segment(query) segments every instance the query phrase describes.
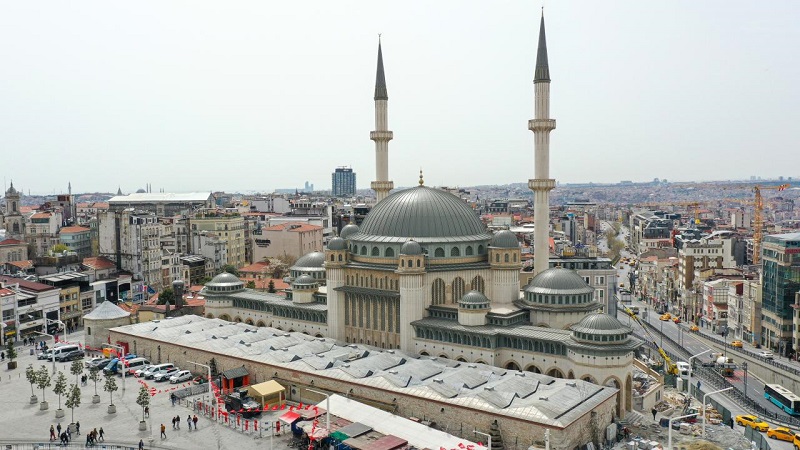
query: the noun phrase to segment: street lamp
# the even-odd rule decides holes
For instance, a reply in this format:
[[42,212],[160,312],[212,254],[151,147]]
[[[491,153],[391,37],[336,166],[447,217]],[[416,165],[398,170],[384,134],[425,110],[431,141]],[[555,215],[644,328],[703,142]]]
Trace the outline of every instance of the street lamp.
[[492,438],[490,434],[485,433],[475,430],[473,430],[473,433],[482,435],[487,437],[487,449],[491,450],[492,446]]
[[707,402],[706,400],[708,396],[718,393],[724,392],[733,389],[733,387],[729,387],[724,389],[713,391],[708,393],[703,396],[703,411],[702,434],[703,439],[705,436],[707,417]]
[[667,448],[672,450],[672,426],[673,422],[679,419],[687,418],[692,417],[696,417],[696,413],[694,414],[689,414],[677,417],[671,418],[669,419],[668,428],[668,444]]
[[330,409],[329,398],[330,398],[329,394],[323,392],[308,388],[305,390],[322,395],[326,396],[326,432],[327,432],[329,436],[331,431],[330,428]]
[[[186,362],[189,363],[206,368],[208,372],[208,385],[209,399],[213,395],[212,390],[212,377],[211,366],[200,363],[189,361]],[[219,420],[218,419],[218,413],[215,417],[215,421]]]

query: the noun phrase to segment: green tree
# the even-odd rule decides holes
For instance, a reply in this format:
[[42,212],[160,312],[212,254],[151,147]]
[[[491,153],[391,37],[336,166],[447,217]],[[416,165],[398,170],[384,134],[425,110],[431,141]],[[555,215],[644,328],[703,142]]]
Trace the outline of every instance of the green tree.
[[149,406],[150,402],[150,396],[146,387],[145,386],[141,386],[138,394],[136,402],[142,409],[143,417],[142,422],[145,418],[145,408]]
[[267,291],[270,293],[274,293],[276,292],[275,285],[273,280],[270,280],[268,284]]
[[80,360],[74,360],[71,365],[70,368],[70,373],[76,377],[76,385],[78,382],[78,376],[82,374],[84,369],[83,364]]
[[246,286],[246,288],[250,289],[254,289],[256,288],[256,284],[254,281],[250,280],[251,281],[247,281]]
[[34,390],[34,386],[37,382],[37,375],[38,375],[32,364],[29,364],[26,368],[25,372],[27,381],[30,383],[32,391],[32,396],[34,396],[35,395]]
[[170,288],[165,288],[159,295],[157,303],[161,305],[166,304],[168,301],[171,305],[175,305],[175,296],[174,291]]
[[51,386],[51,381],[52,379],[50,375],[46,366],[43,364],[37,372],[36,376],[37,388],[42,389],[43,393],[42,402],[46,401],[45,400],[45,389]]
[[58,254],[63,253],[69,251],[69,247],[65,246],[67,245],[61,244],[60,243],[53,246],[52,251],[53,254]]
[[15,348],[13,339],[7,339],[6,342],[6,355],[10,362],[13,362],[17,357],[18,356]]
[[220,273],[226,272],[238,277],[239,273],[238,269],[234,266],[229,264],[223,266]]
[[65,406],[71,409],[71,423],[75,423],[74,416],[74,409],[80,406],[81,402],[81,390],[77,384],[71,384],[68,393],[67,399],[65,403]]
[[94,366],[92,366],[89,371],[88,380],[94,382],[95,390],[95,395],[99,395],[97,393],[97,382],[100,381],[100,377],[99,373],[100,369]]
[[56,377],[54,386],[53,391],[58,397],[58,409],[61,409],[60,404],[61,406],[61,396],[67,392],[67,384],[66,377],[63,372],[59,371]]
[[108,372],[104,373],[105,382],[103,387],[104,391],[109,392],[110,396],[111,405],[113,406],[113,394],[118,388],[113,374]]

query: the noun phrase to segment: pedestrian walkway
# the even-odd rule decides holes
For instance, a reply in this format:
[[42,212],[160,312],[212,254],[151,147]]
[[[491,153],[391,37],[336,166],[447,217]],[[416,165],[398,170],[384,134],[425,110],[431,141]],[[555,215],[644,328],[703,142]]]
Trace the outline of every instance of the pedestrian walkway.
[[[172,406],[168,392],[163,392],[151,397],[150,418],[145,420],[149,428],[145,431],[139,431],[139,423],[142,419],[142,408],[135,404],[140,385],[135,378],[126,378],[123,385],[123,378],[116,378],[119,389],[113,395],[113,402],[116,407],[116,414],[108,414],[107,408],[110,403],[110,394],[103,391],[103,381],[97,383],[97,392],[101,399],[100,403],[92,404],[95,387],[93,381],[82,387],[81,405],[73,411],[75,420],[80,422],[82,435],[73,435],[71,444],[85,449],[86,431],[102,427],[105,433],[105,445],[110,449],[116,446],[136,449],[140,439],[144,441],[145,449],[260,449],[269,445],[269,436],[262,431],[263,437],[251,429],[247,433],[214,422],[200,414],[197,429],[187,430],[185,423],[186,415],[195,414],[191,407],[192,402],[184,401]],[[44,398],[49,404],[49,409],[41,412],[39,403],[30,404],[31,388],[25,377],[25,367],[32,362],[35,368],[45,365],[50,371],[51,363],[38,360],[27,353],[19,352],[17,369],[9,371],[5,363],[0,366],[0,395],[4,407],[0,409],[0,449],[12,444],[12,449],[32,449],[34,441],[46,444],[58,444],[58,441],[49,441],[49,426],[61,424],[63,430],[70,424],[72,412],[65,405],[65,397],[61,397],[61,406],[66,416],[60,419],[55,418],[58,400],[51,387],[45,389]],[[69,373],[69,363],[56,363],[56,369],[64,372],[70,383],[75,381]],[[182,417],[184,422],[179,430],[172,430],[171,419],[176,416]],[[289,436],[275,439],[275,448],[286,448],[285,441]],[[166,439],[159,439],[160,424],[166,425]],[[148,382],[160,389],[168,389],[170,384]],[[265,414],[260,420],[265,421],[278,420],[273,415]],[[69,335],[70,340],[83,342],[82,335]],[[42,401],[42,390],[34,388],[33,393]]]

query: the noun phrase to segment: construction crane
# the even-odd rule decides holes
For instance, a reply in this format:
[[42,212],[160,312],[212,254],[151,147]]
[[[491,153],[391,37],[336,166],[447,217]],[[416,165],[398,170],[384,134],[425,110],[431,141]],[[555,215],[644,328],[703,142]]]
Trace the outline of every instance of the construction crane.
[[776,186],[754,186],[753,191],[755,195],[754,202],[754,224],[753,247],[753,255],[752,262],[754,266],[760,263],[761,247],[763,236],[763,228],[764,224],[763,215],[763,199],[761,193],[762,190],[773,190],[782,191],[790,187],[790,184],[784,184]]
[[622,305],[624,312],[630,316],[635,321],[636,321],[656,348],[665,363],[667,373],[673,375],[679,375],[680,372],[677,366],[666,353],[646,326],[641,321],[638,316],[631,311],[626,305]]

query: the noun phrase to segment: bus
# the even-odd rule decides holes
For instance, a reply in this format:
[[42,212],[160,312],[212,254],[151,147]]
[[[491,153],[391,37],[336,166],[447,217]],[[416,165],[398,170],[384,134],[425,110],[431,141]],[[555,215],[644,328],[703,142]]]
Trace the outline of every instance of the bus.
[[795,416],[800,416],[800,397],[799,397],[787,389],[780,385],[774,384],[765,384],[765,390],[764,397],[789,414]]

